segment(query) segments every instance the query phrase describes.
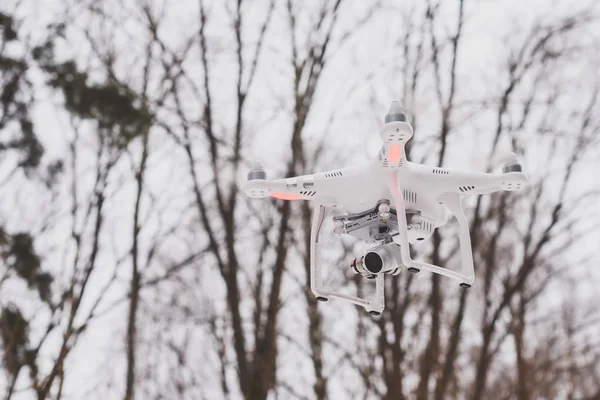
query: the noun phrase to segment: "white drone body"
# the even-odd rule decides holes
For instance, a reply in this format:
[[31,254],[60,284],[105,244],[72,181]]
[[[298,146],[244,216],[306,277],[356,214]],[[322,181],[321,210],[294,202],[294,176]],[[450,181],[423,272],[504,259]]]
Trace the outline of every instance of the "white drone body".
[[[408,162],[404,146],[413,137],[413,130],[397,102],[393,102],[380,132],[384,144],[375,160],[364,166],[343,168],[326,172],[269,181],[263,169],[258,167],[250,171],[243,189],[247,196],[255,198],[272,197],[285,200],[309,200],[315,202],[312,222],[310,256],[310,275],[311,289],[318,300],[327,301],[330,297],[347,300],[363,307],[372,314],[379,315],[384,309],[384,274],[398,274],[403,266],[410,272],[416,273],[425,270],[457,280],[462,287],[468,288],[474,283],[474,269],[468,222],[461,206],[462,196],[486,194],[501,190],[514,191],[522,189],[528,181],[513,152],[507,157],[501,174],[469,172],[434,167]],[[378,244],[362,256],[352,261],[350,269],[366,278],[375,280],[376,288],[374,298],[365,299],[330,290],[323,285],[319,256],[321,228],[325,219],[338,206],[345,214],[333,217],[336,234],[349,234],[366,242]],[[431,237],[434,229],[447,224],[449,212],[457,219],[462,268],[460,272],[414,260],[410,256],[409,244]]]

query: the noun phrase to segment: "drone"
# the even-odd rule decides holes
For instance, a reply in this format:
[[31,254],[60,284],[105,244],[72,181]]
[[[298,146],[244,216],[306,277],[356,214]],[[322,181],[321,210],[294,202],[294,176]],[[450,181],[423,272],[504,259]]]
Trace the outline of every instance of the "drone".
[[[424,165],[407,161],[405,145],[413,136],[413,128],[398,101],[393,101],[380,132],[383,145],[374,160],[363,166],[355,166],[324,172],[274,180],[269,180],[263,167],[258,165],[249,171],[243,190],[250,198],[271,197],[284,200],[307,200],[315,202],[312,220],[310,244],[310,288],[318,301],[327,301],[331,298],[346,300],[362,307],[372,315],[380,315],[384,309],[384,275],[398,275],[403,267],[413,274],[423,270],[442,275],[459,282],[460,287],[470,288],[475,279],[469,225],[461,204],[462,198],[467,195],[480,195],[500,191],[516,191],[525,188],[527,179],[515,154],[511,153],[504,157],[502,171],[498,174],[462,171]],[[362,298],[326,288],[323,282],[320,258],[321,229],[325,220],[335,208],[343,213],[332,217],[335,235],[347,234],[375,246],[349,264],[352,272],[375,282],[375,294],[369,298]],[[462,268],[460,272],[411,259],[409,244],[429,238],[436,228],[446,225],[450,213],[456,218],[459,229],[459,244]]]

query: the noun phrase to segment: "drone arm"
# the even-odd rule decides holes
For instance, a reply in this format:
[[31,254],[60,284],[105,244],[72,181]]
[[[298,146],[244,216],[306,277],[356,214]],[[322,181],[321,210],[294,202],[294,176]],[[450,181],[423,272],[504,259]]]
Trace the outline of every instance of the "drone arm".
[[244,186],[244,191],[247,196],[257,198],[272,197],[284,200],[300,200],[304,199],[309,200],[313,198],[309,195],[313,193],[307,189],[310,184],[303,184],[303,178],[309,181],[309,175],[305,177],[297,177],[285,179],[270,180],[264,179],[256,179],[247,181]]
[[435,169],[433,173],[429,172],[429,179],[432,185],[441,193],[452,192],[460,195],[473,194],[477,195],[488,194],[497,191],[504,190],[511,191],[518,190],[524,187],[527,180],[526,174],[520,172],[512,172],[501,174],[495,174],[479,172],[474,172],[443,169]]
[[319,203],[329,205],[337,203],[337,193],[342,189],[346,189],[352,186],[353,178],[355,171],[350,169],[345,169],[298,176],[288,178],[271,180],[265,179],[253,179],[246,182],[243,189],[247,196],[255,198],[273,197],[278,199],[287,200],[312,200]]
[[398,222],[399,234],[394,237],[394,241],[400,245],[400,249],[402,261],[408,268],[418,271],[422,269],[458,280],[463,284],[471,285],[474,281],[474,272],[468,224],[465,216],[460,204],[460,197],[455,193],[451,193],[440,200],[446,204],[456,217],[461,228],[460,241],[462,264],[462,273],[458,273],[438,266],[426,263],[413,261],[410,255],[406,216],[406,211],[402,193],[398,186],[398,180],[395,172],[389,173],[389,188],[396,207]]
[[334,207],[324,205],[317,203],[313,212],[313,216],[311,230],[310,255],[310,284],[311,290],[318,300],[326,300],[330,298],[337,298],[349,301],[357,305],[364,307],[367,311],[382,312],[384,307],[384,274],[378,274],[376,278],[376,290],[375,299],[371,301],[342,293],[328,290],[324,287],[322,279],[320,256],[320,232],[324,221]]

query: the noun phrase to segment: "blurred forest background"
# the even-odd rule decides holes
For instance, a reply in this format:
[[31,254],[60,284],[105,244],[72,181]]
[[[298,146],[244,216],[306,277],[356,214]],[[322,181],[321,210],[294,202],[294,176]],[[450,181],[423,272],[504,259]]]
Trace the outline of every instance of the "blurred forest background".
[[[290,0],[192,0],[169,2],[162,0],[3,0],[0,4],[0,328],[1,357],[0,394],[6,399],[218,399],[222,398],[271,399],[600,399],[600,255],[600,178],[600,28],[597,1],[430,0],[426,1]],[[273,177],[283,177],[366,162],[380,149],[378,130],[391,100],[401,100],[415,129],[408,157],[430,165],[493,171],[497,153],[516,151],[531,182],[527,190],[465,199],[475,257],[476,281],[472,290],[459,289],[455,282],[425,273],[386,278],[386,310],[377,319],[347,302],[316,303],[307,285],[311,204],[273,200],[251,201],[239,191],[253,160],[260,157]],[[364,290],[347,265],[359,250],[351,241],[332,241],[327,257],[331,283],[354,290]],[[457,268],[456,229],[450,224],[417,249],[417,258]]]

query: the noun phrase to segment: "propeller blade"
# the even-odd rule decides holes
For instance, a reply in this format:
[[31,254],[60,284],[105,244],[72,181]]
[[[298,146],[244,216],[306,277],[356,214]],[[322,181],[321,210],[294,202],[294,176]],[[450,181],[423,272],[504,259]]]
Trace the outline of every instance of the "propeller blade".
[[509,152],[501,155],[497,157],[495,157],[495,160],[494,164],[503,164],[501,165],[508,164],[514,164],[519,163],[517,156],[514,152]]
[[247,175],[247,180],[263,179],[263,180],[267,178],[267,175],[265,170],[261,161],[257,159],[254,159],[250,164],[251,167]]

